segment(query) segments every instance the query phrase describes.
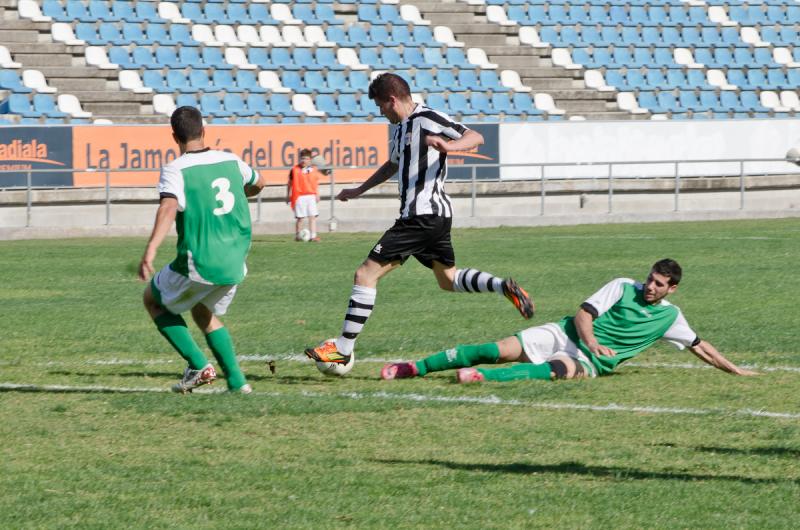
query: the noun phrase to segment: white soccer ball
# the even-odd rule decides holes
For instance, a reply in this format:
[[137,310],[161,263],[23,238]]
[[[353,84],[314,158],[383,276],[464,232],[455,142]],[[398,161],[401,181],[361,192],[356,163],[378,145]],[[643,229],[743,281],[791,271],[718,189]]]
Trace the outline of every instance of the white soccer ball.
[[[355,355],[351,353],[349,362],[345,364],[328,362],[315,362],[317,369],[325,375],[337,377],[343,376],[352,370],[355,363]],[[335,337],[322,342],[331,342],[335,341]]]
[[302,229],[298,234],[301,240],[306,242],[310,241],[311,237],[311,232],[307,229]]

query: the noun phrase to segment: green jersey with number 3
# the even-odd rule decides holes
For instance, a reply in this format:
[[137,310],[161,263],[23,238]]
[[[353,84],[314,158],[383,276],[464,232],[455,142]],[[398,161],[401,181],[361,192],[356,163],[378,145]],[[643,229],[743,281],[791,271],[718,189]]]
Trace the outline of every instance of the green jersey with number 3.
[[200,283],[220,285],[231,285],[240,283],[246,275],[245,261],[251,244],[251,222],[249,206],[244,190],[244,185],[253,184],[258,180],[257,173],[235,155],[225,152],[207,149],[200,151],[186,153],[162,168],[158,189],[161,197],[175,197],[178,202],[178,212],[176,218],[176,230],[178,235],[177,258],[169,265],[174,271]]

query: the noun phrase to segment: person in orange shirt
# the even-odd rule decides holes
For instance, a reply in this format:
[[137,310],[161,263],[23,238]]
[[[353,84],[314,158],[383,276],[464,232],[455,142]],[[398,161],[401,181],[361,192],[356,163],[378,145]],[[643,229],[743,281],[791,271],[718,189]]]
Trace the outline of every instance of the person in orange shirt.
[[316,229],[316,222],[318,215],[317,204],[319,200],[318,184],[319,172],[311,163],[311,151],[303,148],[300,152],[300,162],[291,169],[288,177],[286,202],[290,204],[296,219],[295,241],[302,241],[301,232],[303,220],[307,218],[311,241],[320,242]]

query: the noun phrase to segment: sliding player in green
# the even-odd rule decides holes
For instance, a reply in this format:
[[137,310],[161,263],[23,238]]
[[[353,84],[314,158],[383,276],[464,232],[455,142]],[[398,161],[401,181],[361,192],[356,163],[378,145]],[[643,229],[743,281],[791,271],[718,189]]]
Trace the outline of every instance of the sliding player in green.
[[[414,363],[409,362],[386,364],[381,371],[381,377],[386,380],[426,375],[431,372],[458,368],[457,382],[508,381],[524,379],[577,379],[609,374],[620,364],[641,352],[661,338],[681,349],[687,347],[700,359],[718,369],[737,375],[753,375],[757,373],[740,368],[728,360],[708,342],[700,339],[689,326],[680,309],[664,299],[677,289],[683,271],[675,260],[663,259],[654,264],[644,284],[625,278],[618,278],[608,283],[584,302],[574,317],[565,317],[559,322],[528,328],[515,335],[496,342],[477,345],[463,345],[432,355]],[[521,363],[507,368],[485,369],[472,367],[481,364],[511,363]]]
[[[162,168],[158,187],[160,202],[152,232],[139,266],[139,277],[143,282],[153,277],[143,294],[144,305],[159,331],[188,363],[181,381],[172,387],[174,392],[187,393],[199,386],[210,383],[216,378],[216,372],[193,338],[181,313],[189,311],[224,373],[229,391],[247,393],[252,390],[238,364],[231,336],[218,317],[225,313],[247,271],[245,261],[251,245],[251,220],[247,197],[258,194],[265,183],[257,173],[235,155],[205,147],[202,115],[196,108],[185,106],[175,110],[170,119],[174,138],[182,155]],[[156,251],[175,222],[177,234],[177,258],[153,276]]]

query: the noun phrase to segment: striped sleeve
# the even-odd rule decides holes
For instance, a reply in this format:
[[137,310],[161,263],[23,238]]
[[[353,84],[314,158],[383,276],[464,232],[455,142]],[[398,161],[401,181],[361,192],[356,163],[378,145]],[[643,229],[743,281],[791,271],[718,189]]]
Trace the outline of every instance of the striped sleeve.
[[238,165],[243,181],[243,185],[252,185],[256,183],[258,179],[258,173],[253,169],[249,165],[243,161],[239,159],[237,161]]
[[464,133],[469,129],[462,124],[452,120],[449,116],[441,112],[430,109],[420,113],[419,117],[425,118],[422,121],[422,127],[431,133],[444,135],[451,139],[456,140],[462,137]]

